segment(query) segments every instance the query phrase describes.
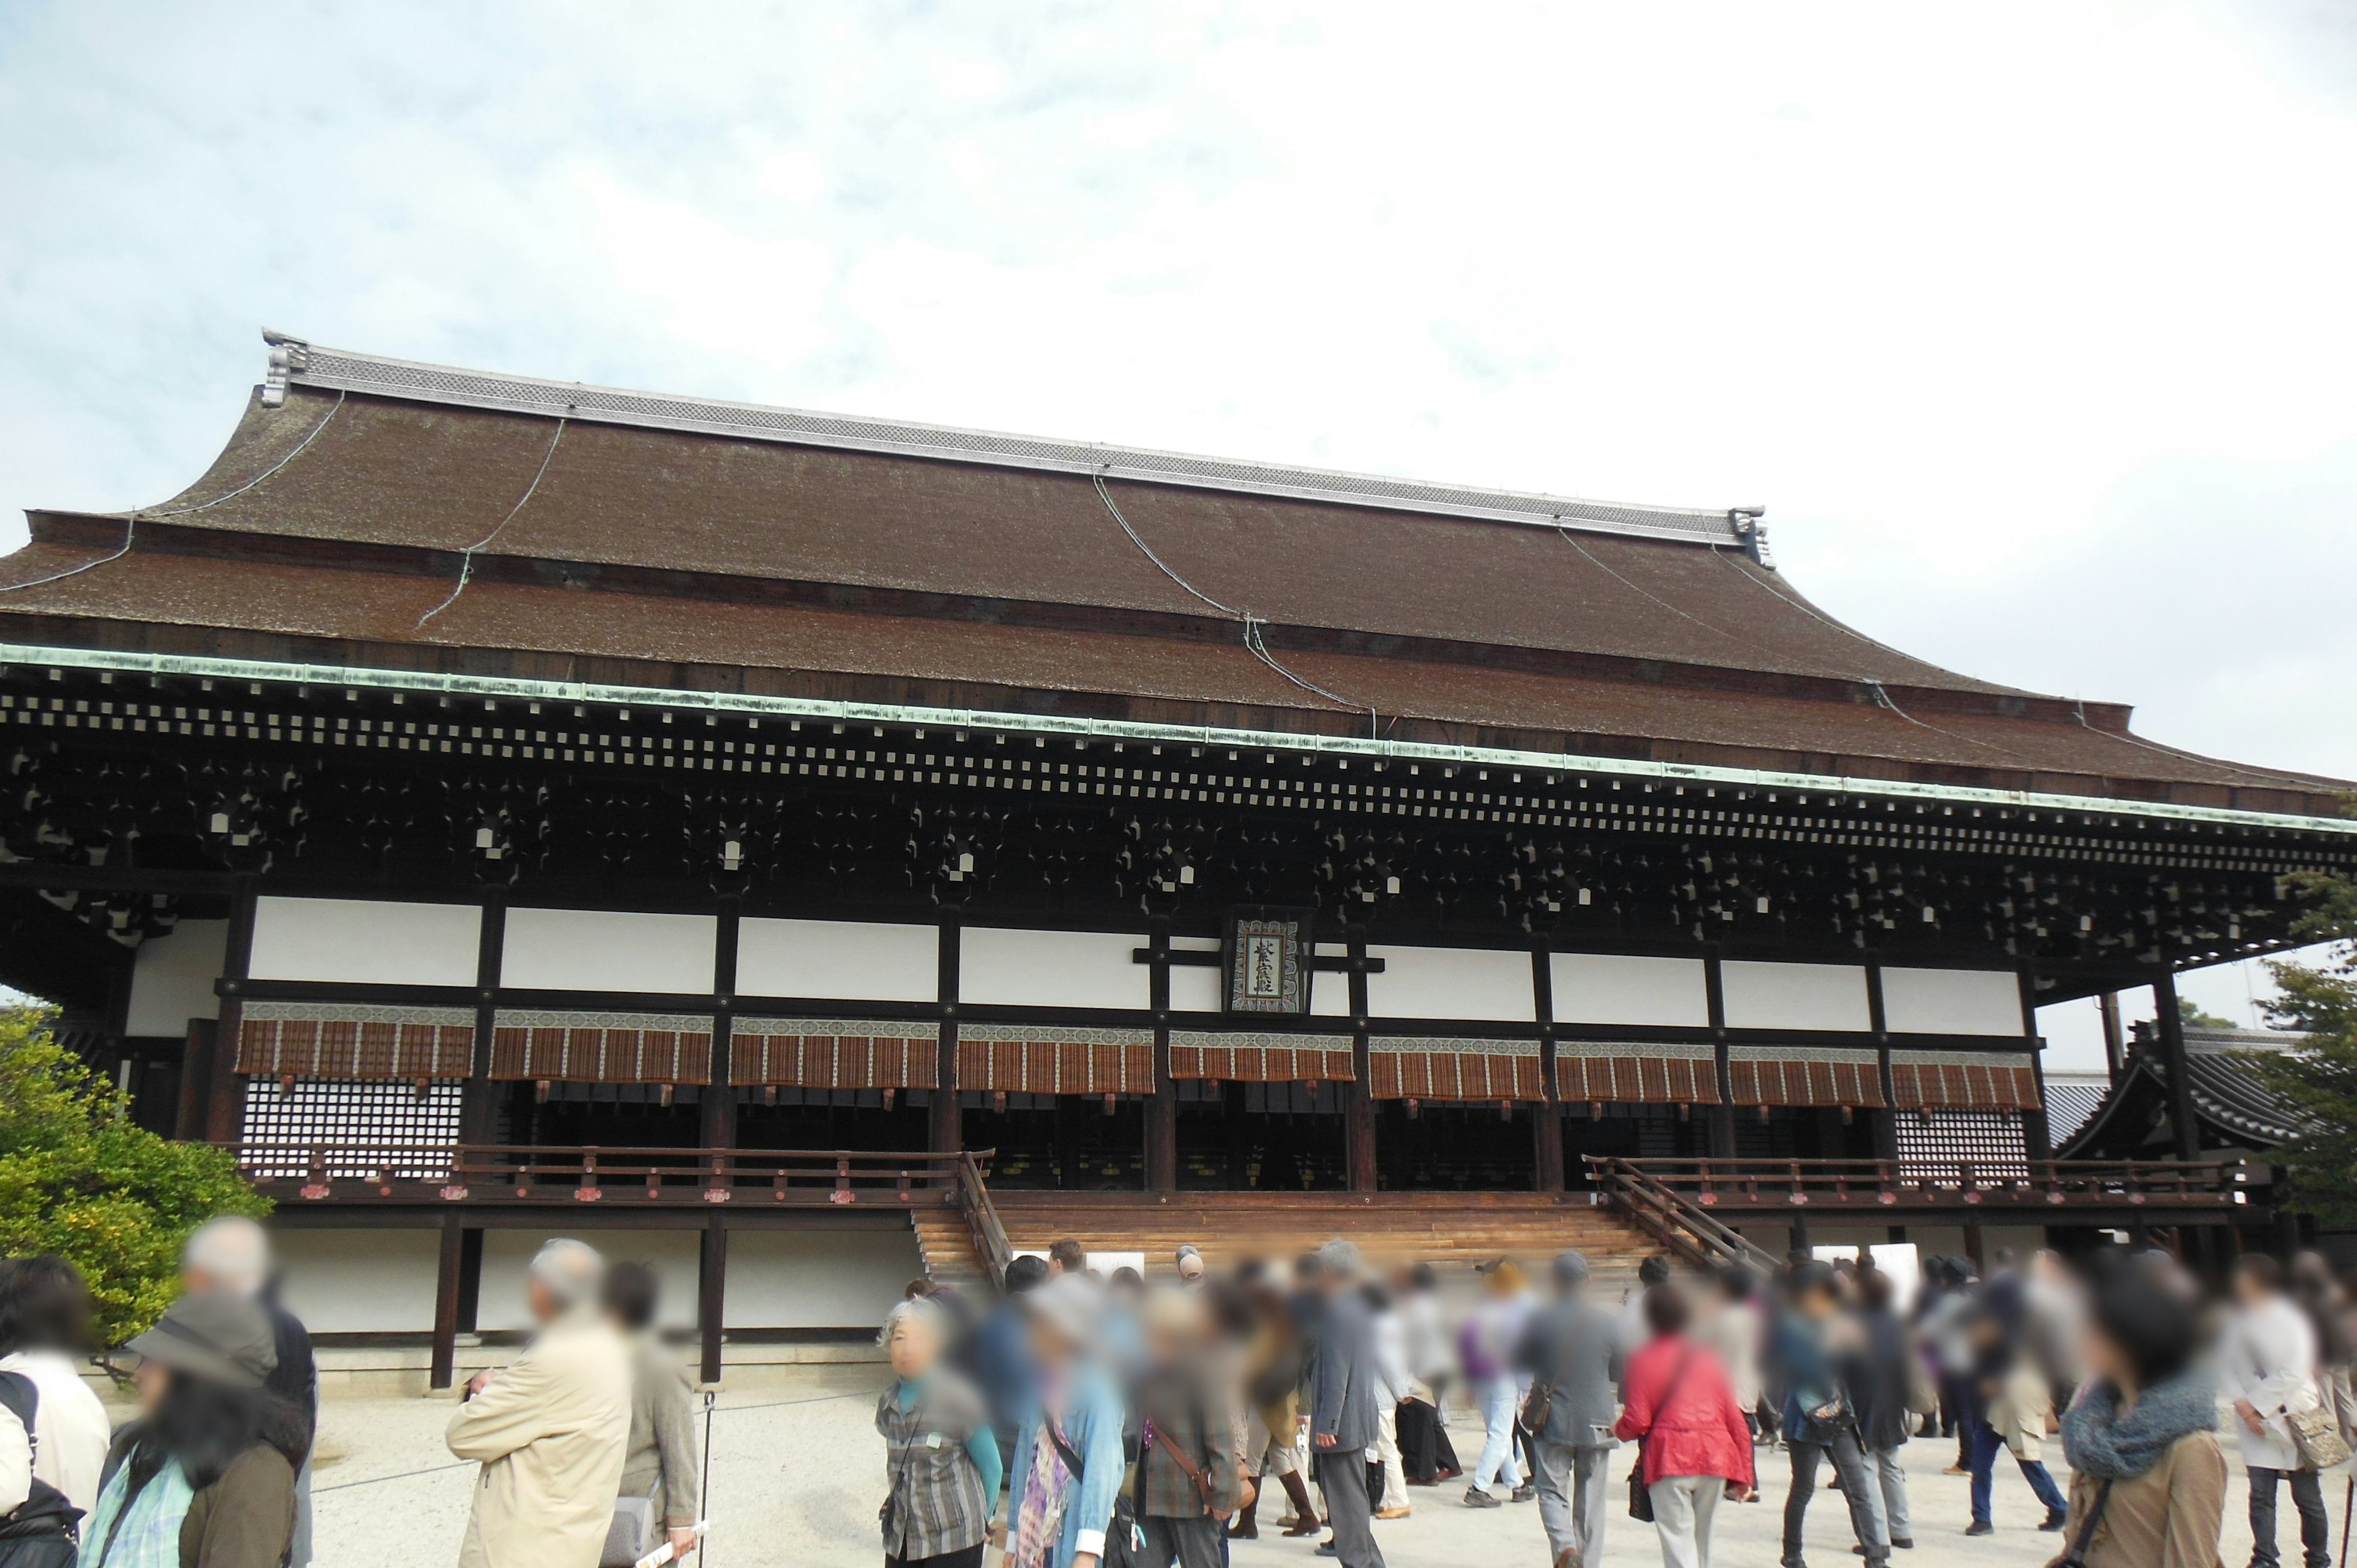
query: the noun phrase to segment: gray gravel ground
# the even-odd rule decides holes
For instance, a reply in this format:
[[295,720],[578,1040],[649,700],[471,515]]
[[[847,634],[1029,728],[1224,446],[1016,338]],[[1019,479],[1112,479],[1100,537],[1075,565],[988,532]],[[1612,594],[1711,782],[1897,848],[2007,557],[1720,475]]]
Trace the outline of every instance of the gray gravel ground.
[[[884,1478],[871,1416],[881,1368],[858,1366],[799,1368],[777,1385],[722,1395],[715,1420],[711,1563],[719,1568],[878,1568],[875,1520]],[[317,1499],[317,1561],[322,1568],[404,1568],[455,1563],[474,1467],[452,1467],[440,1436],[451,1408],[447,1399],[334,1400],[324,1408]],[[1993,1537],[1965,1539],[1967,1480],[1938,1473],[1953,1456],[1953,1442],[1919,1441],[1906,1446],[1918,1549],[1897,1556],[1901,1568],[2040,1568],[2061,1551],[2060,1538],[2035,1530],[2042,1513],[2009,1458],[1998,1461]],[[1459,1487],[1415,1488],[1410,1518],[1378,1524],[1378,1538],[1392,1568],[1457,1568],[1470,1563],[1544,1568],[1547,1559],[1534,1504],[1476,1512],[1461,1506]],[[1782,1455],[1762,1451],[1763,1503],[1720,1509],[1714,1560],[1727,1568],[1775,1568],[1786,1478]],[[1608,1568],[1652,1568],[1661,1562],[1652,1529],[1621,1514],[1628,1450],[1615,1454]],[[1837,1493],[1823,1491],[1810,1509],[1807,1543],[1813,1568],[1853,1563],[1846,1510]],[[1315,1568],[1329,1561],[1269,1530],[1258,1541],[1235,1543],[1234,1568]],[[2221,1555],[2230,1568],[2247,1563],[2250,1546],[2238,1461],[2234,1463]],[[2325,1478],[2337,1555],[2348,1480],[2338,1470]],[[1478,1431],[1468,1414],[1456,1414],[1451,1430],[1467,1458],[1479,1447]],[[2282,1498],[2287,1560],[2298,1562],[2296,1515]],[[2048,1462],[2067,1488],[2058,1444],[2048,1444]]]

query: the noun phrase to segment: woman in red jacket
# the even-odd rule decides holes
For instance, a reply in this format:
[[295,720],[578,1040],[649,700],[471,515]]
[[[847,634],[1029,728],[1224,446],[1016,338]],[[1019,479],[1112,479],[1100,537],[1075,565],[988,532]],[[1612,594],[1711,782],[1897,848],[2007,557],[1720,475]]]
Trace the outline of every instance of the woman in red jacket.
[[1642,1312],[1652,1338],[1631,1359],[1624,1379],[1624,1409],[1615,1429],[1619,1438],[1641,1442],[1639,1465],[1651,1498],[1666,1568],[1710,1568],[1710,1534],[1717,1504],[1723,1494],[1749,1502],[1757,1497],[1750,1431],[1724,1368],[1713,1353],[1686,1335],[1690,1305],[1674,1283],[1663,1283],[1646,1292]]

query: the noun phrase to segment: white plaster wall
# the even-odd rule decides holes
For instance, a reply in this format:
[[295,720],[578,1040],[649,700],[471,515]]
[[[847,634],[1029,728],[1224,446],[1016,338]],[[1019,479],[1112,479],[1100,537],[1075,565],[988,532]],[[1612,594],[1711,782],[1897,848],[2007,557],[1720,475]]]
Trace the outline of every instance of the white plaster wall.
[[784,996],[931,1004],[938,999],[939,929],[935,926],[815,920],[747,918],[740,923],[737,993],[752,996]]
[[1893,1033],[1936,1033],[2020,1036],[2024,1032],[2018,977],[2012,972],[1885,968],[1882,977],[1887,1026]]
[[1370,1015],[1398,1018],[1437,1018],[1535,1023],[1535,999],[1530,954],[1513,950],[1383,946],[1369,948],[1369,957],[1384,960],[1384,971],[1369,975]]
[[212,988],[225,962],[228,921],[182,919],[167,936],[145,940],[135,951],[125,1028],[128,1035],[185,1037],[189,1018],[218,1019],[219,999]]
[[690,1328],[695,1326],[699,1262],[699,1237],[695,1231],[639,1231],[597,1229],[569,1230],[553,1215],[548,1229],[491,1230],[485,1231],[478,1317],[478,1330],[488,1332],[527,1330],[533,1326],[525,1298],[528,1265],[541,1246],[552,1237],[567,1236],[594,1247],[610,1262],[630,1261],[650,1264],[662,1279],[658,1323],[663,1327]]
[[285,1272],[285,1304],[314,1333],[428,1333],[433,1326],[440,1237],[436,1230],[321,1230],[274,1228],[273,1241]]
[[262,979],[393,984],[472,986],[476,983],[480,925],[479,906],[264,897],[258,900],[250,974]]
[[[1311,1012],[1314,1016],[1350,1018],[1350,976],[1343,972],[1313,972],[1311,992]],[[1347,944],[1319,942],[1313,947],[1316,956],[1323,958],[1341,958],[1349,956]]]
[[1555,1021],[1567,1023],[1694,1027],[1708,1027],[1708,1005],[1704,962],[1695,959],[1557,952],[1550,957],[1553,1000]]
[[959,976],[960,1002],[975,1004],[1146,1009],[1150,1005],[1150,968],[1132,957],[1149,940],[1141,934],[1082,932],[970,927],[962,931]]
[[[1176,965],[1170,967],[1170,1005],[1174,1011],[1217,1012],[1223,1010],[1222,972],[1219,966]],[[1172,938],[1171,946],[1175,951],[1197,951],[1218,955],[1222,946],[1217,938]]]
[[505,986],[540,989],[709,994],[713,985],[716,921],[709,916],[515,908],[507,914],[501,980]]
[[1727,961],[1721,972],[1727,1024],[1730,1027],[1867,1031],[1871,1026],[1864,968],[1850,966]]
[[738,1230],[730,1232],[725,1319],[728,1328],[874,1328],[910,1281],[923,1272],[912,1229],[889,1230]]

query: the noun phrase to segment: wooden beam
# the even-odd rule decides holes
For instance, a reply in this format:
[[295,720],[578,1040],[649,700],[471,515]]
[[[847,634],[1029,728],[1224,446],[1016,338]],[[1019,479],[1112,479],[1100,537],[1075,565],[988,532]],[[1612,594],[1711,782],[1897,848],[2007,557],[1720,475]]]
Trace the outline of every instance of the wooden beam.
[[2169,1112],[2174,1157],[2184,1162],[2199,1159],[2199,1129],[2191,1093],[2182,1025],[2173,974],[2164,972],[2151,983],[2156,1014],[2156,1029],[2169,1095]]
[[459,1330],[464,1244],[459,1215],[453,1213],[445,1216],[440,1230],[434,1323],[430,1353],[429,1389],[446,1391],[454,1385],[456,1337]]
[[962,1115],[958,1078],[958,1013],[962,952],[960,916],[952,910],[942,914],[938,941],[937,1000],[941,1015],[936,1060],[936,1087],[930,1095],[929,1146],[934,1153],[955,1153],[963,1147]]
[[460,1142],[474,1144],[494,1143],[499,1087],[491,1078],[497,1006],[502,971],[507,889],[503,885],[485,884],[479,888],[480,918],[475,993],[475,1034],[470,1074],[462,1091]]
[[2038,1033],[2035,972],[2026,964],[2017,972],[2025,1036],[2029,1042],[2030,1064],[2037,1089],[2038,1106],[2033,1109],[2025,1108],[2020,1113],[2027,1157],[2033,1166],[2050,1163],[2052,1157],[2049,1116],[2045,1108],[2045,1088],[2042,1069],[2042,1045]]
[[727,1149],[736,1146],[737,1091],[732,1080],[733,1020],[741,927],[741,895],[732,889],[719,895],[716,908],[714,975],[715,1008],[712,1029],[710,1081],[699,1090],[699,1117],[702,1144],[708,1149]]
[[215,1020],[191,1018],[188,1023],[180,1073],[173,1136],[185,1142],[205,1137],[212,1058],[219,1029]]
[[217,988],[221,996],[220,1013],[209,1069],[204,1135],[212,1142],[228,1142],[239,1138],[242,1122],[242,1084],[235,1069],[242,1022],[244,983],[250,968],[258,895],[258,878],[251,873],[240,873],[234,877],[222,974]]
[[1553,1019],[1552,972],[1550,943],[1543,935],[1532,952],[1534,1004],[1540,1029],[1542,1101],[1532,1108],[1534,1145],[1534,1187],[1541,1192],[1562,1192],[1566,1185],[1566,1157],[1562,1117],[1555,1089],[1555,1040]]
[[1178,1174],[1178,1096],[1170,1064],[1170,922],[1167,915],[1151,917],[1149,933],[1149,1002],[1153,1017],[1152,1070],[1153,1090],[1145,1109],[1145,1186],[1149,1192],[1176,1192]]
[[698,1327],[700,1346],[700,1381],[705,1385],[716,1385],[721,1379],[724,1334],[727,1237],[720,1214],[710,1215],[701,1231],[699,1253]]
[[1709,1148],[1713,1157],[1730,1158],[1735,1156],[1734,1109],[1730,1047],[1727,1026],[1722,960],[1715,943],[1706,950],[1704,958],[1707,1019],[1714,1049],[1715,1071],[1719,1103],[1708,1109]]
[[2115,990],[2100,993],[2096,999],[2104,1037],[2108,1076],[2115,1088],[2126,1071],[2126,1052],[2119,997]]
[[1347,1187],[1351,1191],[1373,1192],[1379,1187],[1377,1145],[1376,1110],[1372,1098],[1369,1022],[1370,1008],[1365,932],[1364,925],[1351,924],[1346,930],[1347,953],[1351,961],[1349,986],[1353,1035],[1353,1081],[1347,1087],[1345,1122]]

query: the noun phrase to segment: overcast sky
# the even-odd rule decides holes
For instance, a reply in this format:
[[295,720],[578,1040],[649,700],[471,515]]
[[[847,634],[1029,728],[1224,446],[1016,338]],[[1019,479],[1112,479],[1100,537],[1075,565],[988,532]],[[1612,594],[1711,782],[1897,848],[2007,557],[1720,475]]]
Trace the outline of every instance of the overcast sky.
[[[217,451],[262,363],[259,325],[380,353],[586,381],[1656,503],[1766,506],[1775,554],[1796,585],[1872,635],[1994,681],[2136,704],[2143,734],[2207,753],[2356,779],[2357,346],[2357,6],[2339,5],[495,5],[11,3],[0,6],[0,550],[21,541],[21,506],[128,507],[175,492]],[[2212,1010],[2249,1018],[2239,970],[2189,986]],[[2062,1058],[2091,1059],[2086,1018],[2050,1019]]]

